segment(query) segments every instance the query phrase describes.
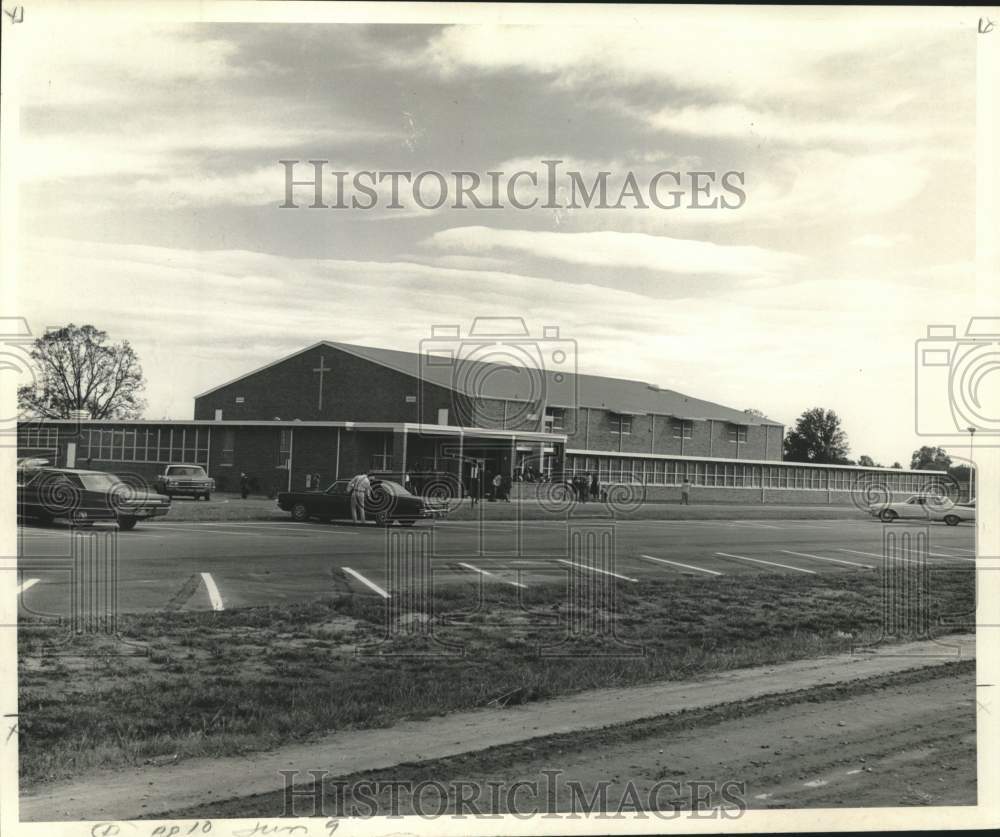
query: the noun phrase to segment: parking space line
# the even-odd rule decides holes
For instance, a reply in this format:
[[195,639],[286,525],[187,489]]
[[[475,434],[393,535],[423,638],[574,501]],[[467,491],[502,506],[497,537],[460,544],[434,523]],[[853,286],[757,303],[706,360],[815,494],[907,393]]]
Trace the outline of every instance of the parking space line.
[[200,575],[205,585],[213,611],[224,611],[224,606],[220,592],[211,574],[203,571]]
[[40,579],[34,578],[26,580],[16,588],[16,593],[19,595],[29,589],[37,583]]
[[353,569],[345,566],[341,568],[349,574],[367,586],[383,598],[387,599],[391,598],[390,594],[382,588]]
[[588,571],[615,577],[624,580],[632,582],[638,582],[638,579],[626,576],[613,572],[594,567],[590,567],[581,563],[570,561],[566,559],[557,559],[559,562]]
[[678,567],[694,570],[705,573],[718,576],[723,574],[721,572],[669,560],[649,555],[642,554],[640,557],[653,561]]
[[459,567],[460,566],[475,572],[483,576],[488,576],[506,584],[521,588],[528,588],[525,584],[508,580],[498,576],[490,572],[464,562],[457,562]]
[[723,557],[745,560],[767,565],[774,566],[797,571],[809,574],[817,574],[816,571],[793,566],[749,557],[721,552],[716,552],[715,555]]
[[964,548],[949,546],[938,545],[934,548],[947,550],[953,552],[963,552],[975,556],[975,550]]
[[932,557],[945,558],[953,560],[962,560],[974,562],[977,560],[973,557],[955,555],[940,553],[928,552],[927,554]]
[[789,550],[780,550],[784,553],[800,557],[813,558],[819,560],[869,569],[875,569],[874,566],[846,560],[847,559],[839,559],[806,553],[802,553]]
[[910,562],[909,558],[899,556],[879,554],[843,548],[836,548],[840,551],[871,557],[880,558],[887,557],[896,560],[900,560],[906,562]]

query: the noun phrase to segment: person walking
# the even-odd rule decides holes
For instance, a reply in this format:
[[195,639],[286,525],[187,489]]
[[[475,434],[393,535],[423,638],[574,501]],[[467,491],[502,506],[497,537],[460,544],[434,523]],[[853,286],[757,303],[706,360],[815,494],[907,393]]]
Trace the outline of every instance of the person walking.
[[590,494],[595,502],[601,500],[599,475],[596,472],[592,474],[590,485]]
[[580,498],[582,503],[587,503],[590,498],[590,473],[584,473],[580,478]]
[[681,504],[686,505],[690,504],[691,481],[686,477],[685,477],[682,483],[681,490]]
[[502,486],[503,500],[509,504],[511,501],[510,496],[511,494],[512,480],[509,475],[505,474],[502,478]]
[[365,500],[371,488],[371,483],[366,472],[357,475],[349,482],[348,487],[352,519],[355,524],[360,524],[364,525],[366,522],[365,505]]
[[503,489],[502,490],[503,478],[499,472],[494,475],[492,482],[493,488],[493,498],[498,501],[502,499]]
[[240,490],[242,499],[247,499],[249,491],[249,480],[248,476],[245,472],[241,472],[240,477]]
[[470,464],[469,479],[469,485],[471,504],[474,508],[480,499],[480,481],[481,483],[480,471],[478,462],[474,461]]

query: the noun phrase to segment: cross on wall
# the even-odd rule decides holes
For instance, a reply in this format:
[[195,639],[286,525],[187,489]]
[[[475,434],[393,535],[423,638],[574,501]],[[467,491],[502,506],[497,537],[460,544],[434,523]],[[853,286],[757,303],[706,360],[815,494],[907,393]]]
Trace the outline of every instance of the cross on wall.
[[321,355],[319,366],[313,369],[312,371],[319,374],[318,410],[322,412],[323,402],[323,390],[324,374],[333,370],[330,368],[325,366],[325,357]]

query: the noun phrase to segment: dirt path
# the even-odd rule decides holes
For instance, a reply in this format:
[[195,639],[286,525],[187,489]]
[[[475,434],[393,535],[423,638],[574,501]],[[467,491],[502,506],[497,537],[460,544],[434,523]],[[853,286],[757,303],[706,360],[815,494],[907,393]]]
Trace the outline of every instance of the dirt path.
[[[795,662],[759,669],[744,669],[721,673],[693,682],[670,682],[628,689],[597,690],[554,700],[501,709],[464,712],[424,721],[405,722],[386,729],[344,731],[310,744],[292,746],[239,758],[187,760],[178,765],[92,775],[85,779],[28,789],[21,795],[22,820],[123,819],[169,812],[270,792],[280,787],[279,770],[299,770],[324,769],[332,776],[382,769],[407,762],[437,759],[557,734],[589,730],[765,696],[913,670],[975,656],[974,636],[956,636],[928,642],[895,646],[877,654],[836,656]],[[846,705],[844,715],[850,718],[857,714]]]

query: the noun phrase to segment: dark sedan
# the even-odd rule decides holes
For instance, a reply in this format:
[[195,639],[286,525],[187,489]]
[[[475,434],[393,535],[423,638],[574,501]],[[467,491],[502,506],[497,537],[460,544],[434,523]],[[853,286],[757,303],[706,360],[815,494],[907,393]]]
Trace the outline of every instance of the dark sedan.
[[[386,526],[397,520],[403,526],[412,526],[418,519],[433,519],[447,514],[447,509],[412,494],[398,483],[387,480],[371,479],[371,488],[365,500],[366,517],[375,521],[378,525]],[[313,518],[326,521],[351,517],[347,480],[338,480],[322,491],[283,492],[278,494],[277,503],[281,509],[290,512],[293,519],[302,522]]]
[[77,525],[103,521],[117,522],[120,529],[131,530],[139,520],[168,514],[171,504],[170,498],[126,483],[116,475],[105,472],[47,467],[32,467],[30,463],[25,467],[19,467],[17,475],[18,515],[45,523],[64,518]]

